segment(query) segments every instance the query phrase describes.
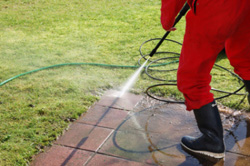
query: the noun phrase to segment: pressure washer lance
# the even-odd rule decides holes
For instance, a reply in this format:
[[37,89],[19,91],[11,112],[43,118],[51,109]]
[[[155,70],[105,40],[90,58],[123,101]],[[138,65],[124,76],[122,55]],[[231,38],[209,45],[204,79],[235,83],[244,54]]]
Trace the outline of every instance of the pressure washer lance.
[[[186,3],[175,20],[173,27],[175,26],[186,13],[190,8],[188,4]],[[158,48],[159,48],[163,41],[164,41],[171,31],[167,31],[163,37],[161,39],[154,49],[153,49],[149,55],[151,57],[155,54]]]

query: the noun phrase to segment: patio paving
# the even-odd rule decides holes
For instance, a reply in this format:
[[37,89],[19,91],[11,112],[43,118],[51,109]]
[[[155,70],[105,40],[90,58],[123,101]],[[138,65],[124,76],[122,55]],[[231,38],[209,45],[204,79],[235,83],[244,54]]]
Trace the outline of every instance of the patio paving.
[[228,166],[232,165],[242,166],[249,165],[250,161],[250,126],[248,114],[229,116],[222,112],[221,116],[223,122],[226,147],[226,156],[224,160],[214,161],[200,158],[187,153],[182,149],[179,143],[183,135],[200,135],[192,112],[187,112],[184,105],[176,104],[168,104],[156,101],[144,96],[127,93],[120,99],[115,96],[116,91],[108,91],[101,99],[101,100],[93,105],[86,114],[82,115],[78,120],[71,124],[69,128],[58,140],[54,142],[53,146],[46,149],[45,152],[35,156],[31,165],[36,166],[62,166],[71,165],[98,166],[102,165],[115,166],[140,166],[161,165],[165,166],[188,165],[205,165]]

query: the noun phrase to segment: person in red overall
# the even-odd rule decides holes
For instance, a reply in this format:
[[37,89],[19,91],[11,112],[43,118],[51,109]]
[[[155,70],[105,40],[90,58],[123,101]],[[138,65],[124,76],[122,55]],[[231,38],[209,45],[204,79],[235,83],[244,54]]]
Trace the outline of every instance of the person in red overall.
[[[212,93],[210,91],[210,85],[211,77],[210,72],[220,51],[225,48],[226,53],[230,63],[234,68],[235,73],[239,75],[244,81],[246,88],[249,94],[250,88],[250,0],[187,0],[191,10],[186,14],[186,28],[179,64],[177,75],[177,83],[178,89],[184,94],[186,107],[188,111],[193,110],[198,127],[202,134],[200,137],[196,138],[189,136],[184,136],[181,141],[182,147],[187,150],[204,155],[210,156],[214,158],[223,158],[225,153],[225,148],[223,136],[223,128],[219,112]],[[176,30],[173,26],[175,18],[183,6],[186,2],[186,0],[162,0],[161,13],[161,22],[164,29],[168,31]],[[247,100],[250,100],[249,95]]]

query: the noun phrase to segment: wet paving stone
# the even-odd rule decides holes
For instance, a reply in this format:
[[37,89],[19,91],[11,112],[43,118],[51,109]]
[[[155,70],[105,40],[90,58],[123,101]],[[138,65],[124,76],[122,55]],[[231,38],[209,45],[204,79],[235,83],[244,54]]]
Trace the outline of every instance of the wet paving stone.
[[[244,155],[248,155],[248,134],[249,136],[248,127],[246,121],[240,121],[234,120],[232,124],[231,119],[224,119],[223,124],[226,129],[232,129],[233,133],[229,133],[228,130],[225,130],[225,141],[228,153],[226,158],[223,160],[210,161],[188,153],[181,148],[180,143],[181,138],[185,135],[197,136],[200,135],[193,113],[186,111],[184,105],[174,104],[167,104],[159,102],[152,103],[148,100],[150,106],[142,100],[133,111],[130,111],[128,116],[117,128],[113,134],[103,146],[100,150],[101,153],[112,155],[131,160],[145,163],[161,165],[222,165],[231,163],[231,157],[239,159],[237,163],[244,163],[248,161],[248,157],[244,157]],[[229,144],[233,145],[230,148]],[[243,147],[245,147],[245,151]]]
[[137,104],[139,102],[143,99],[143,96],[131,94],[132,93],[125,93],[122,97],[118,98],[118,96],[120,92],[119,91],[109,90],[111,91],[107,91],[101,99],[96,104],[98,105],[110,107],[127,110],[133,110],[133,109]]
[[145,163],[141,163],[133,161],[131,161],[119,158],[109,156],[98,154],[97,153],[94,157],[86,166],[98,166],[102,165],[111,166],[152,166],[150,163],[150,165]]
[[[131,160],[144,163],[151,164],[171,166],[175,166],[180,164],[191,165],[199,165],[199,161],[195,158],[184,152],[180,146],[179,142],[169,142],[165,139],[165,144],[161,146],[157,142],[153,143],[148,142],[145,140],[141,140],[137,138],[139,137],[131,137],[133,136],[126,134],[130,137],[129,138],[135,140],[132,144],[131,140],[127,141],[125,140],[122,142],[117,143],[112,135],[112,140],[110,140],[105,144],[104,145],[99,152],[110,155],[112,155],[130,160]],[[122,144],[126,144],[128,142],[131,144],[128,144],[124,146],[122,146]],[[126,135],[125,133],[124,136]]]
[[181,148],[179,144],[182,136],[186,134],[197,135],[197,129],[193,125],[195,121],[192,115],[191,117],[189,112],[179,109],[172,104],[161,104],[154,107],[142,110],[129,115],[123,123],[121,123],[113,134],[100,150],[101,153],[105,153],[111,155],[117,156],[140,162],[152,164],[169,165],[177,165],[184,162],[187,164],[190,163],[199,162],[195,159],[187,160],[186,154]]
[[55,142],[57,144],[61,145],[68,146],[81,149],[93,151],[97,151],[99,148],[105,141],[110,135],[113,131],[113,130],[105,128],[89,125],[77,123],[75,123],[71,125],[68,131]]
[[55,145],[49,149],[49,150],[44,153],[39,154],[36,158],[31,164],[31,166],[63,166],[68,165],[81,166],[85,164],[91,157],[94,154],[90,152],[77,149],[66,147]]
[[[222,159],[213,165],[217,166],[248,166],[250,163],[250,158],[249,156],[239,155],[241,154],[229,153],[230,152],[226,153],[225,158],[226,159]],[[207,163],[207,161],[202,161],[202,163]]]
[[227,151],[228,151],[249,156],[250,156],[250,125],[249,120],[243,119],[243,117],[240,121],[233,125],[229,132],[225,135],[225,139],[226,147]]
[[[181,104],[168,104],[145,97],[130,94],[126,94],[123,100],[114,96],[116,91],[110,91],[84,115],[70,126],[69,130],[55,142],[50,151],[40,154],[35,161],[39,164],[46,160],[44,164],[51,164],[53,160],[53,155],[56,156],[59,152],[59,158],[54,157],[55,163],[61,163],[67,161],[69,165],[77,165],[79,163],[89,166],[98,165],[132,165],[139,166],[143,165],[180,166],[198,166],[202,165],[231,166],[245,166],[250,164],[250,129],[249,116],[244,116],[240,114],[229,114],[221,113],[224,130],[224,138],[226,146],[226,154],[224,159],[218,160],[204,158],[188,153],[181,148],[180,141],[184,135],[196,136],[200,135],[193,113],[185,110],[185,105]],[[79,159],[82,154],[84,158]],[[52,152],[56,154],[49,154]]]
[[78,121],[77,119],[77,122],[100,126],[104,127],[111,128],[115,129],[126,117],[128,115],[128,111],[126,111],[118,109],[96,105],[92,107],[85,116],[80,117]]

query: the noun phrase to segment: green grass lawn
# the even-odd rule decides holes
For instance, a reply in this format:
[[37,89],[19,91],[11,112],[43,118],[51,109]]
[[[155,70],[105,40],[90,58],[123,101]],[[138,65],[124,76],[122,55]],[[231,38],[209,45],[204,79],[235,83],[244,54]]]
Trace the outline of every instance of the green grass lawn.
[[[64,63],[97,63],[121,65],[137,65],[137,61],[140,57],[138,49],[143,42],[149,39],[162,37],[165,33],[160,24],[160,1],[144,0],[118,0],[114,1],[104,0],[79,1],[75,0],[66,1],[62,0],[2,0],[0,4],[0,82],[19,74],[43,67]],[[76,66],[64,66],[41,71],[20,77],[0,87],[0,165],[26,165],[32,160],[32,156],[43,150],[45,146],[49,146],[67,127],[69,123],[75,120],[83,113],[108,89],[118,89],[136,69],[130,68],[119,68],[78,65]],[[231,91],[237,89],[240,85],[236,79],[220,69],[214,69],[213,72],[216,78],[212,83],[213,87]],[[150,79],[144,72],[132,90],[135,93],[143,93],[148,86],[161,82]],[[152,90],[158,96],[172,96],[179,99],[184,99],[175,87],[165,87]],[[177,26],[177,30],[168,37],[182,43],[185,24],[184,18]],[[242,97],[237,96],[219,100],[225,105],[235,108]],[[160,51],[170,50],[180,52],[180,46],[163,43]],[[175,73],[157,72],[157,77],[176,79]],[[158,41],[147,43],[143,49],[143,53],[149,53]],[[218,63],[232,70],[227,59],[224,57],[219,59]],[[247,109],[246,101],[238,108]],[[153,60],[166,55],[155,55],[152,59]],[[168,67],[177,67],[175,63]]]

